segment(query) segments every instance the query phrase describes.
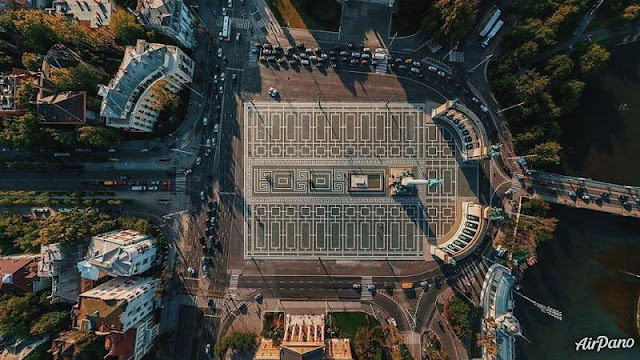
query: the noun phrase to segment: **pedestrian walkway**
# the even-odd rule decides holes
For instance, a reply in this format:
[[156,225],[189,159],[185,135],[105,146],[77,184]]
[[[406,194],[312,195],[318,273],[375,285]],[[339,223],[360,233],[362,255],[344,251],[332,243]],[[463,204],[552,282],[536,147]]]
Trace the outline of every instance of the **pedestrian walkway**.
[[187,132],[181,137],[180,144],[180,149],[183,149],[188,146],[190,140],[189,136],[189,132]]
[[375,69],[376,73],[381,74],[385,74],[387,73],[388,61],[389,56],[387,55],[383,58],[385,59],[381,59],[377,60],[376,68]]
[[175,180],[175,191],[178,192],[186,192],[187,189],[186,184],[186,176],[183,174],[177,174]]
[[230,279],[229,292],[230,296],[234,299],[236,299],[237,295],[238,285],[239,279],[239,275],[232,275]]
[[364,301],[370,301],[374,298],[371,291],[369,291],[368,287],[373,284],[371,276],[363,276],[361,279],[361,300]]
[[432,53],[435,53],[441,49],[442,49],[442,47],[439,43],[438,44],[434,38],[430,39],[426,42],[426,46],[429,48]]
[[[249,19],[235,17],[231,17],[230,19],[230,23],[232,27],[237,27],[245,30],[250,28],[251,26],[251,20]],[[223,23],[223,17],[220,17],[216,18],[216,27],[222,27]]]

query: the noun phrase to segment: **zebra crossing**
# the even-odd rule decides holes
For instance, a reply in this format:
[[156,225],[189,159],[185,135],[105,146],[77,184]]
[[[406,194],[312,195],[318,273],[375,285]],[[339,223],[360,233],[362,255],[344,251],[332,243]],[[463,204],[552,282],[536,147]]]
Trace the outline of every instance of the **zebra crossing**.
[[[240,28],[246,30],[250,28],[251,26],[251,20],[249,19],[235,17],[231,17],[230,19],[230,23],[232,27],[235,27]],[[216,26],[221,27],[223,23],[223,19],[224,18],[220,17],[216,19]]]
[[185,133],[181,138],[180,143],[180,149],[183,149],[188,146],[189,142],[189,133]]
[[187,188],[187,186],[186,175],[182,174],[177,174],[175,180],[175,191],[178,192],[186,192]]
[[266,28],[266,24],[264,20],[265,19],[261,19],[257,21],[257,24],[260,29],[265,28]]
[[385,59],[378,60],[375,69],[376,73],[381,74],[386,74],[387,70],[388,58],[389,57],[388,55],[383,58]]
[[483,282],[486,274],[489,268],[489,265],[483,257],[479,262],[467,262],[459,266],[455,275],[455,287],[464,292],[471,294],[470,296],[475,300],[479,301]]
[[230,279],[229,292],[230,296],[235,299],[237,294],[238,285],[239,279],[239,275],[232,275]]

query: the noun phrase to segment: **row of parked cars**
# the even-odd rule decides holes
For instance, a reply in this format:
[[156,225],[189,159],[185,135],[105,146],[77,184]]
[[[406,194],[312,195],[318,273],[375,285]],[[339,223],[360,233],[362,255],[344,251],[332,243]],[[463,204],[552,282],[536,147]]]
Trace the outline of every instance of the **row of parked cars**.
[[448,113],[443,116],[453,123],[460,131],[462,135],[462,139],[464,143],[464,148],[468,150],[473,149],[474,145],[473,144],[473,137],[471,136],[471,132],[466,126],[463,122],[463,120],[469,120],[465,117],[460,115],[458,116],[454,116]]
[[468,244],[474,237],[479,229],[479,217],[475,216],[476,215],[467,214],[466,222],[461,234],[450,244],[446,247],[443,250],[451,255],[465,248]]
[[309,66],[314,65],[320,68],[326,66],[337,67],[339,63],[355,65],[375,65],[380,57],[376,55],[386,50],[377,48],[375,54],[368,48],[358,48],[351,44],[348,45],[349,51],[341,46],[337,46],[327,52],[319,48],[308,48],[302,43],[284,48],[280,46],[267,43],[263,43],[257,42],[252,52],[259,54],[259,60],[263,62],[272,63],[276,63],[282,66],[298,66],[296,65]]

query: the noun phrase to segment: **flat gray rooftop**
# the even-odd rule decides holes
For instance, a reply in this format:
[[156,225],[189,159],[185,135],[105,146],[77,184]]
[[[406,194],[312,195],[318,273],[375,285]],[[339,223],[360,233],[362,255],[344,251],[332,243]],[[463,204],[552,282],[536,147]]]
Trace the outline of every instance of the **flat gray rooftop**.
[[[272,102],[247,102],[244,106],[244,127],[245,257],[259,259],[362,259],[417,260],[424,259],[429,250],[427,240],[443,235],[450,230],[455,221],[458,191],[457,186],[459,171],[457,150],[449,132],[434,123],[422,104],[389,103],[344,103],[288,103]],[[414,167],[418,179],[433,178],[445,180],[437,187],[418,186],[417,197],[391,197],[388,178],[391,168]],[[383,179],[380,191],[350,191],[350,175],[370,174],[372,179]]]

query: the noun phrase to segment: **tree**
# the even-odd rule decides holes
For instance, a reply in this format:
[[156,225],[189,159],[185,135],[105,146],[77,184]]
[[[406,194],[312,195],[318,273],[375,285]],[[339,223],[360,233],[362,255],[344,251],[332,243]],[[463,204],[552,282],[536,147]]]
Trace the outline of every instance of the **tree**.
[[543,217],[547,217],[550,210],[550,205],[539,197],[533,197],[527,201],[522,204],[521,209],[521,213],[530,216]]
[[627,21],[631,21],[634,20],[640,16],[640,5],[628,5],[623,11],[622,18]]
[[439,0],[433,3],[431,10],[427,12],[427,16],[423,19],[422,24],[423,30],[434,35],[441,41],[454,42],[460,40],[472,29],[476,19],[478,0]]
[[498,242],[509,252],[513,254],[517,258],[535,256],[536,250],[539,243],[545,241],[552,239],[557,223],[557,219],[549,217],[520,216],[517,223],[517,230],[514,235],[514,230],[516,230],[516,223],[513,221],[506,222],[504,226],[504,235]]
[[251,333],[232,332],[232,333],[226,336],[215,345],[215,352],[221,357],[225,355],[229,349],[239,352],[248,351],[255,347],[255,334]]
[[31,71],[37,71],[39,68],[38,55],[34,53],[26,52],[25,51],[22,55],[22,63],[25,68]]
[[552,164],[557,164],[560,160],[560,152],[562,148],[560,144],[554,141],[550,141],[537,145],[531,150],[530,155],[536,155],[530,158],[530,163],[534,166],[544,166]]
[[142,26],[137,21],[133,15],[121,8],[120,8],[113,14],[112,14],[109,26],[113,29],[116,34],[115,40],[120,44],[125,45],[132,45],[136,43],[137,39],[146,37]]
[[0,298],[0,335],[4,336],[11,335],[18,339],[22,339],[27,338],[30,334],[31,323],[38,315],[37,297],[32,294],[28,294],[24,296],[11,296]]
[[116,143],[120,139],[120,135],[118,130],[111,128],[96,126],[83,126],[77,130],[78,134],[78,141],[88,144],[92,146],[105,146],[110,145]]
[[516,49],[514,50],[513,54],[516,59],[520,62],[525,62],[531,59],[538,51],[538,45],[535,41],[531,40],[526,42]]
[[372,359],[374,356],[382,351],[382,345],[384,341],[384,335],[380,326],[372,328],[366,327],[360,327],[356,329],[354,340],[354,345],[356,354],[359,359]]
[[558,54],[548,60],[544,68],[544,72],[550,77],[551,81],[558,81],[563,80],[569,77],[573,72],[574,63],[568,55],[564,54]]
[[38,245],[45,245],[53,243],[60,243],[64,246],[70,247],[87,238],[92,235],[108,231],[115,229],[115,222],[106,215],[98,212],[94,209],[88,209],[81,211],[74,209],[74,210],[53,215],[42,221],[39,233]]
[[31,113],[26,113],[25,115],[17,117],[4,121],[4,127],[0,133],[0,143],[9,146],[19,148],[26,150],[32,149],[38,142],[42,134],[36,120],[35,116]]
[[151,235],[154,233],[152,224],[149,220],[141,218],[131,217],[121,217],[117,219],[119,227],[123,229],[130,229],[138,231],[146,235]]
[[159,111],[166,110],[175,110],[179,104],[179,100],[178,96],[167,89],[168,84],[166,80],[161,79],[152,85],[149,91],[153,95],[153,99],[152,106],[155,110]]
[[587,75],[591,75],[603,69],[606,64],[608,60],[610,55],[608,51],[603,47],[597,44],[593,44],[589,46],[579,60],[580,70],[582,74]]
[[558,91],[558,96],[559,102],[562,106],[563,112],[567,113],[571,111],[576,108],[580,101],[581,96],[586,83],[576,79],[572,79],[566,81],[560,88]]
[[58,90],[62,91],[66,91],[71,90],[76,87],[74,80],[73,72],[73,68],[52,68],[50,72],[50,80]]
[[15,92],[14,97],[16,103],[19,107],[33,111],[35,108],[34,104],[36,100],[38,89],[31,84],[30,82],[26,81],[20,81],[19,85]]
[[35,336],[43,336],[62,329],[64,325],[69,319],[69,315],[65,312],[61,311],[55,312],[48,312],[43,315],[31,326],[30,331],[30,335]]
[[48,128],[46,128],[45,131],[51,140],[54,144],[58,144],[65,147],[69,147],[73,146],[77,144],[77,132],[73,129]]
[[498,349],[496,342],[496,336],[494,331],[488,331],[484,333],[477,333],[477,345],[485,350],[488,355],[493,356],[497,355]]
[[460,338],[468,338],[471,334],[471,322],[474,315],[474,306],[470,303],[459,294],[453,295],[445,305],[444,313],[452,327],[455,334]]

